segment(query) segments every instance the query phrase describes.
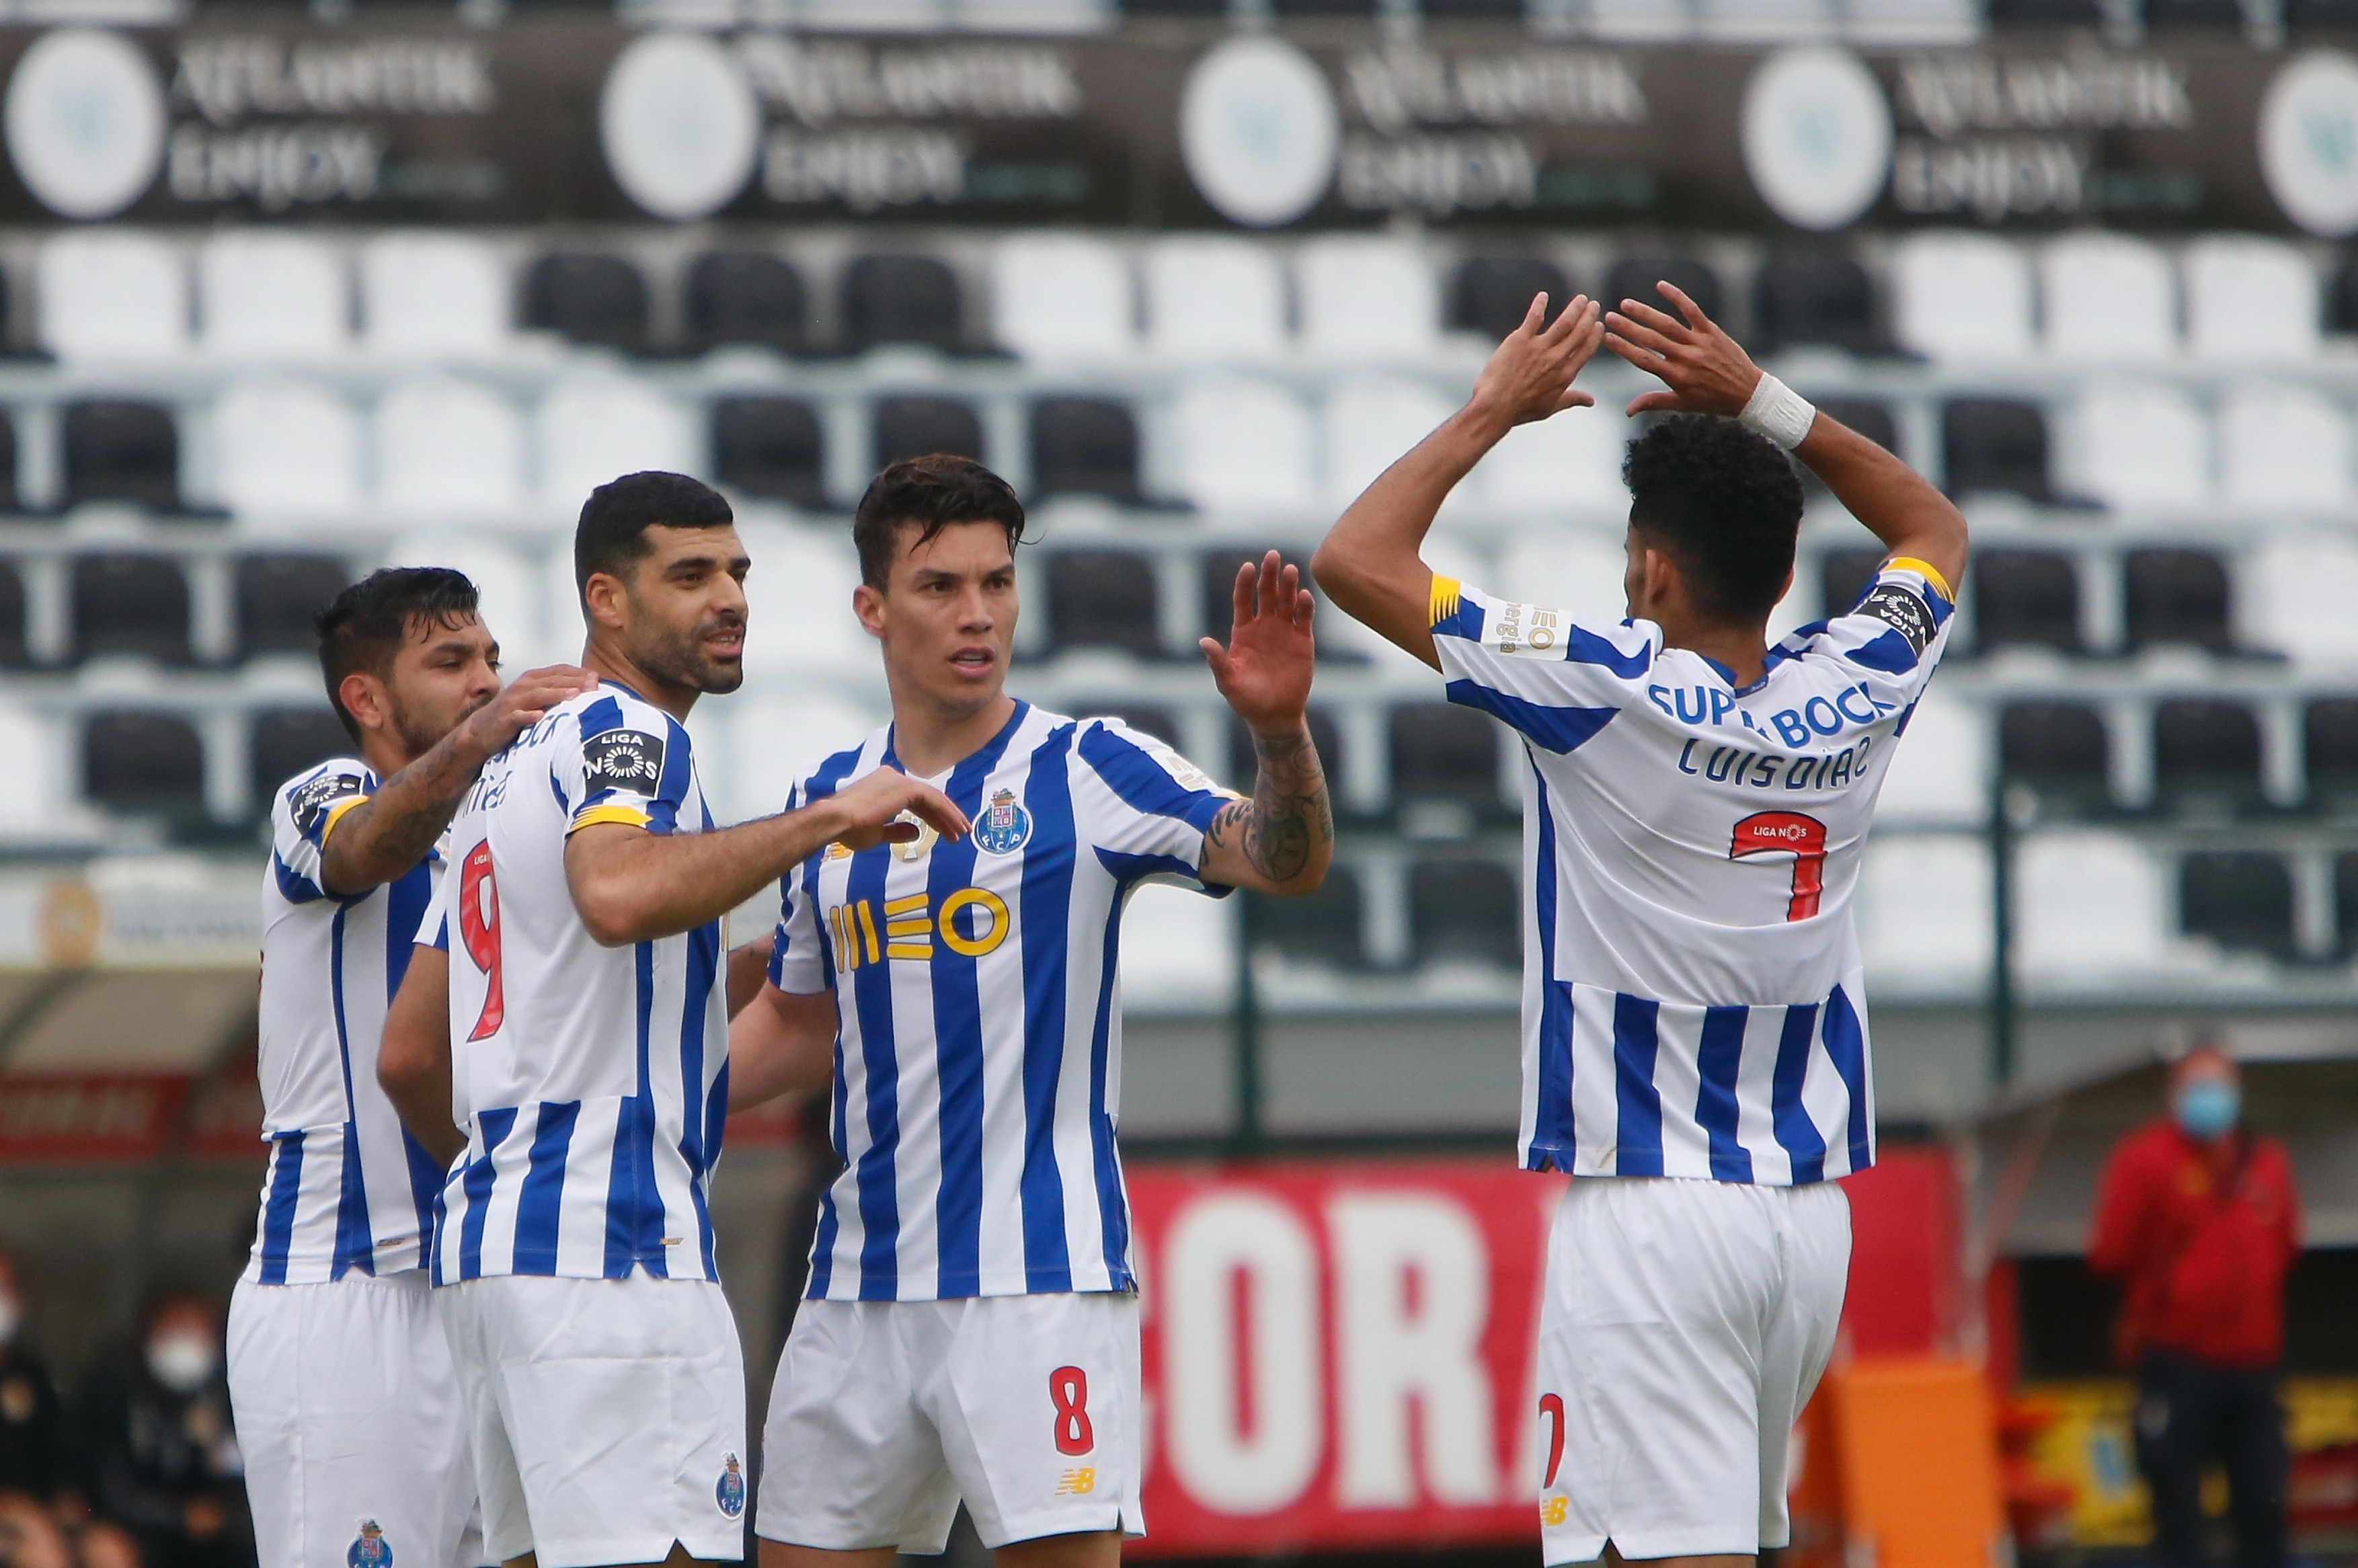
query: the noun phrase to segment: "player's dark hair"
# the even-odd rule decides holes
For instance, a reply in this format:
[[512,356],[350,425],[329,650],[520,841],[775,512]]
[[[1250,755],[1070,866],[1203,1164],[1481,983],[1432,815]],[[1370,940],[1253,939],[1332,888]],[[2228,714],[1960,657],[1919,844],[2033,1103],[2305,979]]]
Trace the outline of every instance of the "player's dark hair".
[[869,485],[855,512],[852,533],[865,584],[882,591],[903,525],[915,524],[919,530],[915,544],[929,542],[949,524],[993,523],[1005,529],[1011,548],[1022,543],[1027,519],[1021,501],[1004,480],[973,459],[946,454],[933,454],[899,460],[884,468]]
[[478,589],[464,574],[445,568],[386,568],[346,587],[314,619],[320,662],[328,694],[341,724],[356,742],[361,737],[360,727],[341,700],[339,689],[346,676],[363,671],[386,678],[395,655],[419,622],[450,630],[479,616]]
[[579,594],[594,572],[623,578],[631,566],[653,553],[654,542],[647,537],[648,528],[706,529],[732,526],[735,519],[729,503],[717,490],[689,476],[660,470],[645,470],[624,475],[595,489],[583,505],[578,521],[574,544],[575,582]]
[[1705,415],[1680,415],[1662,418],[1628,446],[1621,472],[1632,497],[1630,526],[1674,561],[1698,613],[1714,623],[1746,625],[1760,622],[1772,611],[1793,564],[1803,504],[1802,486],[1791,461],[1775,443],[1729,419]]

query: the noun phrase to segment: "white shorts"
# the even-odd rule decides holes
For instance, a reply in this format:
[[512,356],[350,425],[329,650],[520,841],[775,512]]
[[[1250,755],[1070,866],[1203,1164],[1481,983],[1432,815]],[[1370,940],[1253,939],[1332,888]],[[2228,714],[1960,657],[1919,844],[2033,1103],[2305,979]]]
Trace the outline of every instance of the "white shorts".
[[352,1563],[403,1568],[473,1568],[483,1560],[471,1529],[476,1487],[455,1374],[426,1273],[410,1271],[377,1278],[356,1272],[332,1282],[266,1285],[242,1279],[233,1291],[227,1321],[227,1372],[261,1568],[312,1568]]
[[1687,1179],[1589,1177],[1573,1180],[1551,1228],[1539,1342],[1541,1543],[1548,1566],[1599,1559],[1608,1540],[1627,1560],[1701,1554],[1747,1554],[1789,1543],[1785,1469],[1790,1430],[1832,1355],[1846,1282],[1851,1230],[1846,1195],[1832,1183],[1789,1189]]
[[639,1273],[622,1281],[505,1276],[463,1281],[438,1291],[475,1450],[486,1549],[495,1562],[535,1552],[541,1568],[581,1568],[662,1563],[676,1541],[698,1559],[735,1561],[743,1555],[742,1517],[751,1480],[744,1458],[745,1397],[741,1353],[733,1317],[718,1283],[659,1279]]
[[1127,1292],[1084,1292],[909,1302],[801,1302],[778,1371],[766,1425],[758,1535],[786,1543],[838,1550],[896,1547],[914,1554],[943,1552],[961,1497],[986,1547],[1080,1530],[1143,1533],[1140,1498],[1138,1297]]

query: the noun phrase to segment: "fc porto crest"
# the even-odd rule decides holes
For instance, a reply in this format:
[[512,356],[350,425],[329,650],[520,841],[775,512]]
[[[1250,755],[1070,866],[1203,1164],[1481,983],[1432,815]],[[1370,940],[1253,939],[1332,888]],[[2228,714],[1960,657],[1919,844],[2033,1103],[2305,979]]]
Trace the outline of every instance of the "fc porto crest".
[[395,1554],[390,1541],[385,1539],[377,1520],[364,1518],[359,1521],[358,1534],[348,1548],[346,1558],[348,1568],[393,1568]]
[[734,1519],[741,1515],[745,1505],[746,1488],[739,1457],[731,1452],[725,1456],[724,1468],[716,1484],[715,1495],[718,1507],[724,1516]]
[[1009,855],[1020,850],[1028,840],[1033,828],[1033,819],[1009,789],[1001,787],[993,793],[981,816],[974,823],[972,837],[979,850],[995,855]]

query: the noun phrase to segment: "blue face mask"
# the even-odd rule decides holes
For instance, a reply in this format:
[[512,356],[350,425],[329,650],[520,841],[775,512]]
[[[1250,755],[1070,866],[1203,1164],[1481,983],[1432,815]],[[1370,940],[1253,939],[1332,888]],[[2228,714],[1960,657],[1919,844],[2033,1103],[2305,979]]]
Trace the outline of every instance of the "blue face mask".
[[2219,1078],[2199,1078],[2181,1086],[2173,1097],[2172,1110],[2177,1123],[2187,1134],[2201,1141],[2219,1138],[2234,1130],[2240,1116],[2240,1089],[2234,1084]]

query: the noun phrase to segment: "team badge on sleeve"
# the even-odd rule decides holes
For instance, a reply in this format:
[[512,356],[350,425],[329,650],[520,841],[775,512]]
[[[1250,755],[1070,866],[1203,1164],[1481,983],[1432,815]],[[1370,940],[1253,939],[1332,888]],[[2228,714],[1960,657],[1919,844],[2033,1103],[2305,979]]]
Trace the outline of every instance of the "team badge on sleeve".
[[642,730],[612,730],[591,737],[583,743],[584,786],[592,795],[603,790],[616,790],[644,795],[655,795],[665,758],[665,742],[662,738]]
[[1855,613],[1880,619],[1897,630],[1917,655],[1921,655],[1937,632],[1932,613],[1920,596],[1898,583],[1878,583],[1866,596]]
[[362,788],[361,779],[350,773],[332,773],[309,780],[293,791],[289,796],[290,811],[297,831],[308,837],[318,831],[333,804],[339,799],[358,795]]
[[395,1554],[390,1542],[384,1538],[378,1521],[373,1519],[362,1519],[359,1524],[359,1533],[348,1548],[346,1558],[348,1568],[393,1568]]
[[1033,825],[1031,816],[1010,790],[1002,787],[993,793],[981,817],[974,824],[972,837],[979,849],[995,855],[1006,855],[1019,851],[1029,839]]
[[724,1516],[734,1519],[741,1515],[745,1505],[746,1488],[739,1457],[731,1452],[725,1456],[724,1468],[716,1484],[715,1495],[717,1505]]

